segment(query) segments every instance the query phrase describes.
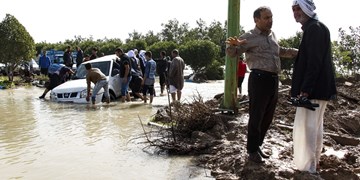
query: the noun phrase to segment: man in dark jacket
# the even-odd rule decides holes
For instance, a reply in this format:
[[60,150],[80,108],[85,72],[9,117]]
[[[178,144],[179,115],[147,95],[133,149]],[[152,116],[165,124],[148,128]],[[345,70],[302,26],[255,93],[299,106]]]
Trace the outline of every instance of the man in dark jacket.
[[67,48],[65,52],[64,53],[63,58],[65,66],[70,67],[68,68],[72,68],[73,62],[73,60],[71,52],[71,47],[69,46],[67,46]]
[[302,24],[303,36],[299,49],[298,55],[295,61],[292,82],[291,96],[309,100],[313,103],[319,104],[319,106],[313,110],[302,107],[297,107],[296,112],[293,131],[294,151],[294,162],[297,168],[302,171],[307,171],[311,173],[316,173],[319,164],[320,156],[322,150],[323,138],[323,117],[328,101],[336,97],[335,77],[333,63],[331,57],[331,42],[329,30],[325,25],[318,20],[316,13],[314,14],[315,6],[312,0],[295,0],[292,8],[295,20]]
[[83,52],[79,46],[77,48],[76,63],[77,69],[83,61],[84,56],[83,58]]
[[160,54],[160,58],[157,62],[156,71],[159,76],[159,82],[161,90],[161,94],[159,95],[164,95],[163,92],[165,88],[166,82],[166,76],[168,68],[168,60],[166,56],[166,52],[165,51],[161,51]]
[[125,102],[125,100],[129,101],[131,100],[130,95],[128,91],[129,84],[131,80],[132,77],[130,71],[131,73],[131,68],[130,61],[129,57],[125,54],[123,50],[119,48],[118,47],[115,51],[115,53],[120,59],[121,60],[117,62],[120,66],[120,72],[121,90],[121,102]]

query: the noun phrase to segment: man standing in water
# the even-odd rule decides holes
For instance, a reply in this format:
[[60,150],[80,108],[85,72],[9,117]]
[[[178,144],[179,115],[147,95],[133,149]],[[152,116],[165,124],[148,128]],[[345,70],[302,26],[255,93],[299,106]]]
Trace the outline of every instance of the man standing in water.
[[229,38],[227,41],[227,55],[231,57],[239,56],[241,54],[245,52],[246,56],[246,63],[251,71],[248,82],[249,106],[249,116],[247,140],[247,149],[249,156],[249,160],[258,163],[264,163],[263,158],[269,158],[269,155],[265,154],[260,148],[263,143],[266,133],[269,128],[273,118],[278,98],[278,89],[279,83],[278,74],[281,70],[280,57],[278,56],[293,58],[297,53],[297,49],[285,48],[280,47],[273,31],[271,30],[272,26],[272,13],[269,7],[260,7],[254,11],[253,17],[256,25],[254,29],[240,36],[240,38]]
[[[105,75],[97,68],[92,68],[92,67],[91,63],[87,63],[86,62],[85,67],[87,71],[86,79],[87,85],[87,95],[86,100],[89,101],[90,99],[90,94],[91,96],[91,100],[93,105],[95,104],[96,96],[100,89],[103,88],[104,88],[104,92],[105,102],[110,103],[109,89],[108,85],[108,81]],[[91,94],[91,83],[94,83],[95,85],[93,89],[93,91]]]
[[169,78],[169,90],[171,94],[172,100],[173,102],[177,100],[178,101],[180,101],[184,84],[184,77],[183,72],[185,68],[185,64],[183,60],[179,55],[179,51],[176,49],[175,48],[172,52],[172,55],[173,59],[171,62],[169,69],[169,74],[168,72]]
[[307,171],[311,173],[315,173],[319,167],[320,156],[323,145],[323,117],[328,101],[335,98],[336,95],[335,76],[332,59],[330,33],[327,27],[319,21],[314,11],[316,7],[312,0],[294,0],[292,8],[295,20],[302,25],[303,35],[301,43],[299,48],[299,52],[294,64],[294,68],[292,80],[291,96],[301,99],[309,100],[313,103],[319,104],[319,107],[314,110],[307,109],[303,107],[297,107],[296,112],[293,131],[294,157],[294,162],[297,168],[302,171]]

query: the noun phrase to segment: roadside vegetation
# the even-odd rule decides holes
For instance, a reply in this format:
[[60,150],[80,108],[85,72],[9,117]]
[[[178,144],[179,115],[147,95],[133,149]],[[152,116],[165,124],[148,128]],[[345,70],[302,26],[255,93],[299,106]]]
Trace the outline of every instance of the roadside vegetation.
[[[209,25],[201,19],[196,21],[197,26],[191,29],[188,23],[182,23],[175,19],[169,20],[168,22],[161,24],[162,30],[157,33],[151,30],[144,34],[140,33],[135,30],[129,34],[129,37],[124,40],[117,38],[110,39],[106,38],[102,39],[94,39],[91,37],[83,37],[80,35],[75,35],[73,39],[67,39],[62,42],[52,43],[43,42],[35,43],[33,39],[22,24],[13,15],[7,14],[3,21],[0,22],[0,61],[3,65],[0,70],[6,72],[9,81],[13,81],[13,76],[21,64],[33,58],[43,50],[63,50],[69,45],[73,47],[80,46],[83,50],[85,54],[91,54],[91,49],[95,47],[100,51],[97,52],[106,55],[114,53],[114,49],[121,47],[126,51],[132,49],[138,49],[151,50],[154,55],[154,59],[158,58],[161,51],[165,50],[169,56],[174,48],[178,48],[186,64],[190,66],[201,79],[211,80],[224,79],[223,68],[225,64],[225,44],[227,29],[227,22],[222,23],[218,21],[213,21]],[[360,65],[360,26],[358,27],[349,27],[349,32],[344,29],[339,28],[339,33],[340,41],[334,41],[332,44],[334,65],[336,66],[337,77],[348,76],[354,76],[359,73]],[[294,36],[286,39],[279,39],[280,46],[297,48],[300,44],[302,33],[297,31]],[[288,79],[291,75],[293,59],[283,59],[282,62],[283,79]],[[243,27],[240,27],[240,32],[243,33]]]
[[[190,66],[201,79],[209,80],[224,79],[222,67],[225,63],[225,44],[227,29],[227,23],[213,21],[209,25],[201,19],[196,21],[198,27],[190,28],[188,23],[180,23],[177,19],[170,20],[162,25],[162,30],[157,33],[149,30],[145,35],[134,30],[125,41],[117,38],[111,39],[95,39],[75,34],[74,39],[67,39],[62,42],[52,43],[43,42],[35,43],[32,37],[14,16],[7,14],[4,20],[0,22],[0,54],[1,72],[5,72],[7,76],[0,76],[0,87],[10,88],[17,84],[24,83],[30,84],[32,80],[46,81],[48,77],[32,75],[30,81],[22,76],[19,69],[20,64],[34,57],[43,50],[63,50],[68,46],[79,46],[83,49],[85,54],[91,54],[91,49],[97,47],[99,53],[112,54],[117,47],[121,47],[126,51],[132,49],[152,50],[155,60],[160,52],[164,50],[169,54],[175,48],[180,49],[180,54],[184,59],[185,63]],[[154,147],[158,150],[173,154],[214,154],[218,156],[207,156],[203,158],[203,164],[212,169],[212,175],[220,179],[236,179],[240,177],[247,177],[251,179],[274,179],[280,178],[288,179],[297,174],[290,168],[281,171],[282,162],[274,162],[273,167],[260,169],[254,168],[249,170],[244,168],[244,157],[237,155],[244,151],[245,134],[238,131],[246,131],[245,125],[241,123],[241,117],[230,118],[216,112],[220,98],[205,103],[199,94],[191,104],[181,104],[175,103],[159,110],[154,119],[157,128],[149,131],[144,128],[146,139],[149,147]],[[343,78],[345,82],[339,82],[341,101],[330,104],[331,113],[326,117],[332,121],[325,123],[325,129],[332,133],[355,136],[359,137],[359,103],[360,57],[360,26],[358,27],[349,27],[349,32],[344,29],[339,29],[340,40],[332,42],[333,59],[337,78]],[[339,164],[346,166],[346,174],[353,175],[360,172],[360,163],[356,156],[349,154],[348,159],[342,160],[336,159],[327,161],[329,167],[323,176],[336,176],[331,170],[339,170]],[[293,110],[284,101],[279,104],[281,112],[276,113],[278,124],[285,122],[291,125]],[[302,33],[298,31],[293,37],[278,40],[281,46],[297,48],[300,44]],[[283,85],[291,76],[294,59],[282,59],[282,77]],[[291,141],[289,130],[281,130],[280,126],[270,130],[286,143]],[[281,146],[276,141],[267,146],[279,146],[284,149],[280,152],[283,159],[290,164],[291,150],[285,145]],[[339,149],[344,148],[328,136],[326,140],[328,145]],[[359,145],[350,148],[352,152],[357,152]],[[241,107],[240,112],[244,114],[248,111],[245,107]],[[259,177],[253,170],[263,172]],[[355,133],[350,132],[352,127],[356,127]],[[338,123],[338,119],[347,121]],[[352,126],[346,127],[348,121]],[[346,113],[349,109],[355,112]],[[240,32],[243,32],[243,27],[240,27]],[[352,82],[347,82],[350,77]],[[351,93],[347,92],[351,87]],[[14,77],[15,73],[20,75]],[[346,109],[342,109],[345,105]]]

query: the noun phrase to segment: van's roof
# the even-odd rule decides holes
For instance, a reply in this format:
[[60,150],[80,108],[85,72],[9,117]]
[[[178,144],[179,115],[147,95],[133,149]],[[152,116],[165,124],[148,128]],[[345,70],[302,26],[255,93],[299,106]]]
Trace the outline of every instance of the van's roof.
[[119,58],[114,54],[112,55],[108,55],[101,57],[91,60],[84,62],[84,64],[88,63],[97,62],[107,61],[114,60],[117,58]]

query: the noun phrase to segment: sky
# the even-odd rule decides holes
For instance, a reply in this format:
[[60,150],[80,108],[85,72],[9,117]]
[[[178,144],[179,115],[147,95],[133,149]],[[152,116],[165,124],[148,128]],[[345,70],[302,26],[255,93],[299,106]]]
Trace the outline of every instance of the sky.
[[[53,0],[0,0],[0,22],[4,19],[7,13],[13,15],[26,29],[34,39],[36,43],[43,42],[54,43],[59,42],[63,42],[67,39],[74,39],[75,36],[80,36],[86,38],[93,37],[94,39],[113,38],[119,38],[124,41],[134,30],[144,35],[151,30],[155,33],[160,32],[162,28],[161,24],[165,24],[170,20],[176,19],[181,23],[188,23],[191,29],[196,27],[196,20],[203,19],[208,26],[214,21],[218,21],[224,24],[228,16],[228,0],[114,0],[103,0],[99,1],[91,0],[84,1],[62,0],[57,2]],[[293,0],[240,0],[240,24],[247,31],[255,27],[253,19],[253,13],[255,9],[261,6],[269,6],[273,14],[273,25],[272,29],[275,33],[278,39],[294,36],[296,32],[301,31],[301,24],[295,22],[291,8]],[[338,30],[340,27],[348,31],[348,26],[358,27],[360,24],[357,13],[358,7],[355,5],[358,0],[344,0],[340,1],[328,0],[314,0],[319,20],[325,23],[328,27],[333,41],[338,40]]]

